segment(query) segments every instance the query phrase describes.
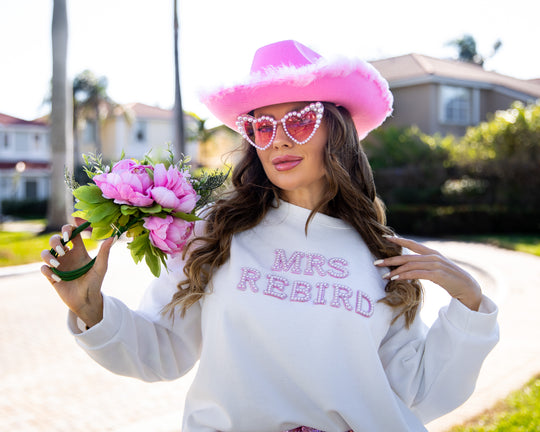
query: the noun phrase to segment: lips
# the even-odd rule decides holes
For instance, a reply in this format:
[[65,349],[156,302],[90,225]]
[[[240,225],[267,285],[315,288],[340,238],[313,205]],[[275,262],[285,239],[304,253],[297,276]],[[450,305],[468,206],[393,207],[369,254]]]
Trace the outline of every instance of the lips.
[[272,159],[272,163],[277,171],[286,171],[290,170],[294,168],[302,162],[303,158],[298,156],[286,155],[284,156],[278,156]]

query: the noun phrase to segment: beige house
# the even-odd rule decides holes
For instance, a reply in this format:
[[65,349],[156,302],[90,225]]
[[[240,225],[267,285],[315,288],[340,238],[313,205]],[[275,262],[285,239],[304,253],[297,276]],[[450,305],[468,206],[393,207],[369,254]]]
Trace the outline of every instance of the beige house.
[[[123,151],[127,157],[141,158],[151,149],[153,156],[157,157],[163,153],[172,141],[174,132],[173,111],[140,103],[131,103],[116,107],[114,111],[101,120],[99,127],[101,140],[101,150],[98,146],[96,133],[98,129],[93,119],[86,119],[77,133],[78,148],[75,152],[79,154],[100,152],[105,160],[117,160],[121,155]],[[193,139],[188,139],[186,153],[191,154],[197,151],[197,142]],[[195,127],[195,119],[185,115],[185,122],[186,129]],[[191,136],[188,131],[187,136]]]
[[454,60],[443,60],[419,54],[410,54],[401,56],[370,62],[388,81],[395,98],[393,115],[384,125],[408,126],[416,125],[427,134],[441,133],[463,136],[468,126],[475,125],[488,119],[489,114],[499,110],[508,109],[515,100],[530,104],[540,98],[540,79],[532,80],[522,80],[488,71],[477,65]]
[[[174,130],[173,117],[173,110],[160,108],[139,103],[132,103],[117,107],[113,113],[100,122],[101,150],[104,160],[117,160],[124,150],[126,157],[141,158],[150,150],[152,156],[157,158],[163,155],[173,137]],[[210,131],[208,140],[204,143],[199,142],[199,120],[190,115],[184,114],[184,122],[186,141],[186,154],[191,157],[193,167],[203,166],[210,168],[218,168],[223,167],[224,162],[227,158],[227,154],[237,146],[240,141],[234,132],[228,130],[224,125]],[[83,127],[78,132],[78,154],[89,153],[95,153],[98,149],[95,122],[89,119],[83,123]]]

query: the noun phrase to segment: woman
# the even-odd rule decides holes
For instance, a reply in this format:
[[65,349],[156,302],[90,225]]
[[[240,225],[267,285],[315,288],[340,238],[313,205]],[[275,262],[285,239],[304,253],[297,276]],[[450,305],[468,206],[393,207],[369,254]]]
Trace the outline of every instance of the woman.
[[[150,381],[174,379],[188,372],[198,360],[198,371],[186,400],[183,431],[280,431],[296,429],[330,431],[422,431],[425,423],[459,406],[472,392],[482,361],[498,340],[497,309],[472,277],[437,252],[410,240],[395,237],[384,221],[384,208],[376,196],[372,173],[359,141],[391,112],[392,97],[383,78],[367,64],[359,61],[327,62],[310,49],[294,41],[285,41],[260,48],[255,55],[250,79],[244,84],[216,90],[202,99],[223,123],[238,130],[244,137],[245,151],[233,175],[233,190],[208,209],[184,258],[176,257],[168,262],[169,271],[153,282],[135,313],[118,300],[99,293],[112,240],[104,241],[92,271],[75,282],[57,282],[48,266],[41,268],[70,309],[70,328],[79,344],[95,360],[113,372]],[[454,297],[429,330],[417,315],[423,292],[418,278],[438,283]],[[59,236],[53,236],[50,244],[62,254],[56,262],[47,250],[43,254],[44,262],[67,269],[78,267],[89,259],[78,236],[69,252],[60,245]],[[63,235],[68,238],[73,226],[64,226]],[[402,247],[413,253],[401,254]]]

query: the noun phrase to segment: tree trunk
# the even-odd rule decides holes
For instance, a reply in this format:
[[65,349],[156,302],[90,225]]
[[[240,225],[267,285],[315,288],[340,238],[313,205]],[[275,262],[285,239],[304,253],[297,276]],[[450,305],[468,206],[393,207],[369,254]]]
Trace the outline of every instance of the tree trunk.
[[174,0],[174,52],[175,74],[175,94],[174,117],[174,152],[177,157],[186,152],[185,146],[184,123],[183,110],[182,105],[180,83],[180,79],[178,45],[178,41],[179,25],[177,7],[177,0]]
[[52,82],[52,101],[50,123],[51,162],[50,191],[48,202],[47,231],[56,231],[69,220],[72,212],[72,196],[65,183],[64,178],[65,170],[73,171],[73,152],[72,117],[72,96],[68,89],[67,66],[68,23],[67,16],[66,0],[54,0],[52,24],[52,55],[53,59]]

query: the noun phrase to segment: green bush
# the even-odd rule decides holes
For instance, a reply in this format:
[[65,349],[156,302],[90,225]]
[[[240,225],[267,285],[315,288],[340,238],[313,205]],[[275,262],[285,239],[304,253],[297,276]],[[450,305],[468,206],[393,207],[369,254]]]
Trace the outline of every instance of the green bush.
[[398,233],[423,236],[485,234],[536,233],[540,232],[540,209],[530,210],[479,205],[441,206],[419,205],[398,205],[388,207],[387,212],[388,225],[395,229]]
[[448,150],[440,144],[440,140],[453,140],[449,137],[431,136],[424,134],[416,127],[390,127],[376,130],[362,143],[373,170],[378,193],[387,204],[434,203],[441,202],[441,189],[448,176],[447,171]]
[[463,139],[452,144],[446,142],[440,143],[448,152],[451,163],[463,178],[467,177],[482,182],[486,185],[484,192],[479,199],[485,204],[523,207],[529,209],[539,208],[540,204],[540,142],[540,103],[525,106],[517,101],[509,110],[497,112],[490,120],[469,129]]
[[24,219],[37,219],[46,217],[47,211],[47,200],[20,200],[16,201],[8,200],[2,200],[2,215],[7,216],[11,216]]

